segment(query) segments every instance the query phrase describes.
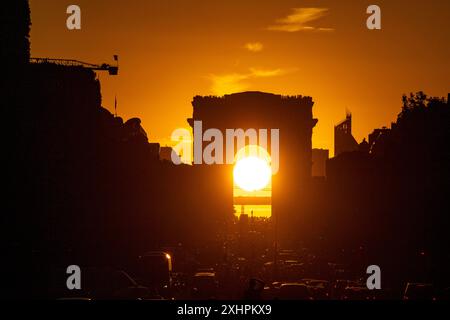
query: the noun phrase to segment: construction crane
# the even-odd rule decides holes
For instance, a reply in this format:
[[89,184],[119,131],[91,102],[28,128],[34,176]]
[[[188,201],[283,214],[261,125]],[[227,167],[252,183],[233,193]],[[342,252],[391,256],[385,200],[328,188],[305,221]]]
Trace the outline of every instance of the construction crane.
[[30,63],[35,64],[53,64],[65,66],[76,67],[82,67],[87,69],[103,71],[108,71],[109,75],[117,75],[119,67],[118,65],[118,56],[114,54],[114,60],[117,61],[117,64],[114,66],[104,63],[100,65],[88,63],[76,60],[70,59],[64,59],[42,58],[30,58]]

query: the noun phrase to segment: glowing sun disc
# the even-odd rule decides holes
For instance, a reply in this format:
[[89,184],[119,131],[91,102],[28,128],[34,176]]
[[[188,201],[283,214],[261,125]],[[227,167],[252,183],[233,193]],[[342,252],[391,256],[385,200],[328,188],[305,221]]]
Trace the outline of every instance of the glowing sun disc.
[[270,182],[272,173],[271,168],[268,162],[262,158],[255,156],[248,156],[240,159],[236,162],[233,172],[234,180],[237,186],[246,191],[250,192],[260,190],[266,187]]

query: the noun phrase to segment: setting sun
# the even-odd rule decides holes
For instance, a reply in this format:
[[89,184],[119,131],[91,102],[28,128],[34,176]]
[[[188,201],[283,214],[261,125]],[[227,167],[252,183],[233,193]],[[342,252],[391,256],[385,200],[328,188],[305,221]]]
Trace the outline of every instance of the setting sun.
[[271,177],[271,168],[267,161],[261,158],[254,156],[248,156],[250,157],[245,157],[239,160],[236,164],[233,171],[235,183],[242,189],[249,192],[254,191],[260,190],[264,188],[269,184]]

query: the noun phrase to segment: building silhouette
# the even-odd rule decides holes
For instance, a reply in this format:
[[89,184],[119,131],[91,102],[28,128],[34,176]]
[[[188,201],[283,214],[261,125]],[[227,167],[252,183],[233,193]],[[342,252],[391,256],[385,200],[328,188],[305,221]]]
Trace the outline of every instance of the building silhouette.
[[327,161],[329,158],[329,150],[327,149],[312,149],[312,176],[315,177],[325,177],[326,175],[326,165]]
[[0,57],[3,61],[7,61],[6,66],[7,68],[15,69],[28,64],[30,56],[30,46],[29,35],[31,22],[30,15],[30,10],[28,0],[17,0],[15,1],[5,1],[2,5],[2,9],[0,12]]
[[341,122],[334,127],[334,155],[337,156],[345,152],[349,152],[354,151],[358,149],[358,144],[352,134],[352,117],[351,113],[347,113],[346,119]]

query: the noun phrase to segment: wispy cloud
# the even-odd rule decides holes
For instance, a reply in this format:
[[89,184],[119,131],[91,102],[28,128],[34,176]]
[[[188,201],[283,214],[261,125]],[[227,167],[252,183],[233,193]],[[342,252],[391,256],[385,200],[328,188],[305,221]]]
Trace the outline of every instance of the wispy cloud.
[[285,74],[289,72],[291,70],[279,69],[281,68],[275,69],[264,69],[250,68],[250,71],[249,76],[252,77],[256,78],[271,77],[280,76]]
[[212,75],[209,77],[212,83],[211,86],[211,90],[214,94],[219,95],[223,95],[229,93],[244,91],[248,88],[248,84],[244,83],[244,80],[248,79],[248,75],[235,73],[233,74]]
[[262,43],[258,42],[249,42],[244,45],[244,48],[251,52],[258,52],[262,51],[264,47]]
[[264,78],[280,76],[284,75],[291,72],[295,71],[295,69],[268,69],[250,68],[248,73],[234,73],[217,75],[213,74],[208,77],[211,81],[211,90],[213,94],[220,95],[244,91],[247,90],[250,85],[248,82],[248,80],[259,78]]
[[316,28],[317,31],[330,32],[334,31],[334,28],[326,28],[320,27],[322,28]]
[[333,28],[327,28],[311,26],[310,23],[319,19],[327,15],[329,10],[328,8],[293,8],[292,13],[285,17],[280,19],[276,20],[275,24],[271,25],[266,29],[273,31],[291,32],[306,31],[333,31]]

